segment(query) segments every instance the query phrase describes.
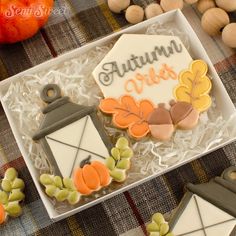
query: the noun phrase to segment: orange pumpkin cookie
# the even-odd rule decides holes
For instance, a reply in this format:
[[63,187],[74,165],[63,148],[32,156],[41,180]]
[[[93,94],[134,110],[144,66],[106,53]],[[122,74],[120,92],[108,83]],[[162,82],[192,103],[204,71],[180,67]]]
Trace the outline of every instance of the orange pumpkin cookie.
[[96,191],[103,187],[108,185],[112,181],[111,180],[108,168],[103,164],[97,161],[92,161],[90,164],[90,157],[88,157],[82,164],[81,162],[81,166],[75,170],[73,180],[74,178],[74,183],[77,190],[79,192],[84,195],[88,195],[92,193],[94,191]]

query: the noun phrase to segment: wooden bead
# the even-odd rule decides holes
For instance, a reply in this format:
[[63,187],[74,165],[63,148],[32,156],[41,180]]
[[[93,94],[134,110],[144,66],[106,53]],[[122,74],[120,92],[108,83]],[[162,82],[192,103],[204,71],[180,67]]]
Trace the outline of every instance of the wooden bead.
[[227,13],[223,10],[219,8],[209,8],[203,15],[201,21],[201,25],[204,31],[210,35],[211,36],[213,36],[221,33],[221,29],[223,29],[228,23],[229,25],[229,17]]
[[130,0],[108,0],[108,6],[111,11],[115,13],[120,13],[121,11],[126,9],[130,4]]
[[197,8],[199,12],[203,14],[205,11],[211,8],[212,8],[216,7],[215,2],[214,0],[199,0],[197,4]]
[[189,4],[193,4],[199,1],[197,0],[184,0],[185,2],[185,3]]
[[161,0],[160,4],[163,10],[166,12],[176,9],[179,9],[177,8],[182,9],[183,7],[183,0]]
[[144,17],[144,12],[143,8],[137,5],[132,5],[128,7],[126,11],[125,16],[126,19],[129,23],[134,24],[138,23],[142,21]]
[[157,16],[163,13],[163,11],[160,5],[156,3],[151,3],[153,4],[149,4],[145,9],[145,15],[147,19],[149,19],[153,17]]
[[236,48],[236,23],[232,23],[227,25],[226,25],[222,32],[222,39],[224,43],[228,46],[232,48]]
[[221,8],[228,12],[231,12],[236,10],[236,0],[216,0],[216,5]]

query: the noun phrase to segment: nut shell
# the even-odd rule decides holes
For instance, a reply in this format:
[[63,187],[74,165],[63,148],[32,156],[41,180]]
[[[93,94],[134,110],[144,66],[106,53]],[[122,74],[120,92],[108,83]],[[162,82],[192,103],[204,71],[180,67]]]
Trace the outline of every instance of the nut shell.
[[199,0],[197,3],[197,8],[199,12],[203,14],[205,11],[211,8],[212,8],[216,7],[215,2],[214,0]]
[[201,23],[203,30],[211,36],[214,36],[220,34],[222,29],[230,22],[228,14],[223,10],[219,8],[209,8],[203,15],[201,21]]
[[236,23],[232,23],[227,25],[226,25],[222,32],[222,39],[224,43],[228,46],[232,48],[236,48]]
[[236,0],[215,0],[217,6],[223,9],[228,12],[231,12],[236,10]]
[[145,15],[147,19],[149,19],[153,17],[157,16],[163,13],[163,11],[160,5],[156,3],[152,3],[148,5],[145,9]]
[[125,17],[128,22],[132,24],[135,24],[140,22],[143,21],[144,16],[144,12],[143,8],[137,5],[132,5],[128,7],[125,14]]
[[184,4],[183,1],[184,0],[161,0],[160,4],[163,10],[166,12],[176,9],[182,9]]

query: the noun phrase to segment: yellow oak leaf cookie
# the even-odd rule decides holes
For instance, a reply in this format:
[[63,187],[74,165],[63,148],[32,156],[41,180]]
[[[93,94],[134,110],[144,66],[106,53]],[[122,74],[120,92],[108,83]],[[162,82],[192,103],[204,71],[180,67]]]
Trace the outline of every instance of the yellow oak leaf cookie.
[[208,95],[212,87],[212,84],[210,80],[206,74],[207,74],[208,68],[207,64],[203,61],[201,60],[194,60],[190,65],[189,69],[187,70],[182,71],[179,75],[179,85],[175,88],[174,93],[175,96],[177,101],[187,102],[191,104],[196,109],[200,112],[207,110],[211,105],[211,97]]

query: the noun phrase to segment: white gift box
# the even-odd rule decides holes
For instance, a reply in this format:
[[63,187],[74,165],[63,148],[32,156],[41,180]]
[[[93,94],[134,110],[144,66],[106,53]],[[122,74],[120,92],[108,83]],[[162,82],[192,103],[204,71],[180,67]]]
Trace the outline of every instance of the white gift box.
[[216,105],[221,108],[221,112],[225,119],[229,119],[232,115],[236,114],[236,110],[227,92],[215,70],[207,54],[197,36],[184,16],[181,11],[178,10],[170,12],[145,21],[136,25],[132,26],[91,43],[60,56],[59,57],[48,61],[5,80],[0,83],[0,98],[7,117],[18,145],[37,189],[42,200],[51,219],[57,221],[72,215],[91,206],[103,201],[142,183],[193,160],[198,158],[227,144],[236,140],[236,137],[231,137],[225,142],[221,142],[216,146],[198,155],[193,156],[190,158],[174,165],[162,171],[147,177],[141,180],[112,192],[95,200],[61,214],[56,211],[41,187],[38,178],[38,174],[30,158],[27,158],[29,153],[24,147],[22,138],[7,106],[2,99],[12,82],[18,80],[27,74],[32,74],[51,67],[73,58],[81,54],[83,54],[97,46],[101,46],[108,43],[117,38],[124,33],[145,33],[148,26],[152,25],[154,23],[166,23],[172,21],[178,26],[181,26],[182,31],[187,35],[191,35],[189,39],[191,50],[191,56],[194,58],[200,58],[208,63],[209,69],[209,74],[213,80],[213,94],[216,99]]

